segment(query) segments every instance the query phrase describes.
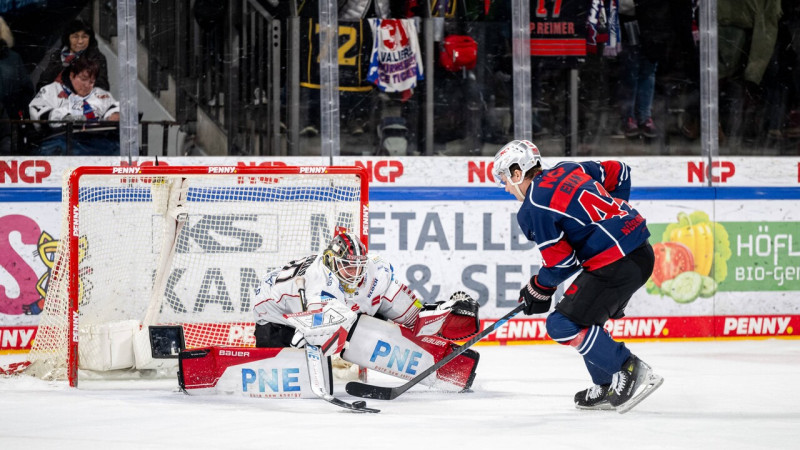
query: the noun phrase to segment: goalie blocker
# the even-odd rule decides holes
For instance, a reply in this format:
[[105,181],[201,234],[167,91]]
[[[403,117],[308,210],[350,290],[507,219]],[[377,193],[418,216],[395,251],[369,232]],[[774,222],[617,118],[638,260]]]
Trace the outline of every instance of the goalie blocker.
[[[183,351],[180,355],[179,385],[188,394],[236,394],[251,397],[276,398],[315,398],[310,389],[308,374],[303,350],[291,348],[214,347]],[[342,358],[363,367],[408,380],[451,353],[456,344],[436,336],[416,336],[411,329],[366,315],[360,315],[350,331]],[[480,355],[471,349],[451,361],[421,383],[445,391],[462,391],[471,388]],[[332,379],[329,358],[323,358],[327,365],[325,369],[327,389],[332,393]]]

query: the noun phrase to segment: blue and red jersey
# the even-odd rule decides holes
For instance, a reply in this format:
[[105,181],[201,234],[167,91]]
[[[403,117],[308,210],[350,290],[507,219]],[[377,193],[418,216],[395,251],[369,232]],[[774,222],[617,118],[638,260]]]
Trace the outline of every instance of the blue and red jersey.
[[545,286],[556,286],[580,269],[595,270],[620,259],[644,243],[650,235],[644,217],[628,203],[630,192],[630,169],[626,164],[616,161],[593,162],[563,162],[536,175],[526,194],[526,198],[516,216],[521,229],[529,240],[536,242],[543,258],[543,264],[538,276],[538,282]]

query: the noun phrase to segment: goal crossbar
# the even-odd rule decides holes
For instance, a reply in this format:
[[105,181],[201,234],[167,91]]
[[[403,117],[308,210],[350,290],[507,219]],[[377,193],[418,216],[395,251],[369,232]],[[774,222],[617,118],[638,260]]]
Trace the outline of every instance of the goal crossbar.
[[[77,386],[79,371],[105,349],[92,350],[97,335],[110,332],[99,325],[132,321],[134,327],[170,323],[185,324],[186,345],[231,345],[232,328],[241,336],[252,324],[249,299],[256,283],[269,271],[290,261],[322,250],[336,227],[345,227],[359,233],[363,241],[368,244],[368,174],[363,167],[327,166],[179,166],[105,167],[91,166],[74,169],[66,179],[62,201],[64,223],[37,338],[32,349],[31,365],[44,364],[38,375],[60,379],[62,359],[70,385]],[[105,362],[92,365],[106,367],[109,357],[101,354]],[[252,345],[245,337],[239,344]],[[62,355],[64,342],[68,350]]]

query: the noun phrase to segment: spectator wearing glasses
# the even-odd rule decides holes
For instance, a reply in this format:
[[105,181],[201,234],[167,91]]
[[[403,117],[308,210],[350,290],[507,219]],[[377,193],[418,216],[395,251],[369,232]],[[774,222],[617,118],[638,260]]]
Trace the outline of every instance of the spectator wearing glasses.
[[98,66],[95,85],[105,90],[110,90],[106,58],[99,50],[98,43],[91,25],[79,18],[70,22],[61,38],[61,46],[49,55],[47,65],[38,79],[37,90],[55,81],[61,81],[62,71],[79,59],[89,59],[95,61]]

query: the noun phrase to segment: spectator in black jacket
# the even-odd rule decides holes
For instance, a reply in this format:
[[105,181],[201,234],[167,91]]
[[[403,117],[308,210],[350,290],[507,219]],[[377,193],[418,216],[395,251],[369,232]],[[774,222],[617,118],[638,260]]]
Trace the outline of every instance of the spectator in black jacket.
[[[33,86],[19,54],[12,50],[14,43],[13,34],[4,20],[0,16],[0,119],[20,120],[27,116],[28,104],[34,95]],[[10,138],[11,130],[8,123],[0,123],[0,154],[8,154],[11,143]]]
[[100,68],[95,85],[105,90],[110,90],[106,58],[99,50],[94,31],[91,25],[78,18],[69,23],[61,39],[62,47],[54,51],[49,55],[48,63],[37,83],[37,90],[55,81],[61,81],[61,74],[65,68],[78,58],[88,58],[97,62]]

